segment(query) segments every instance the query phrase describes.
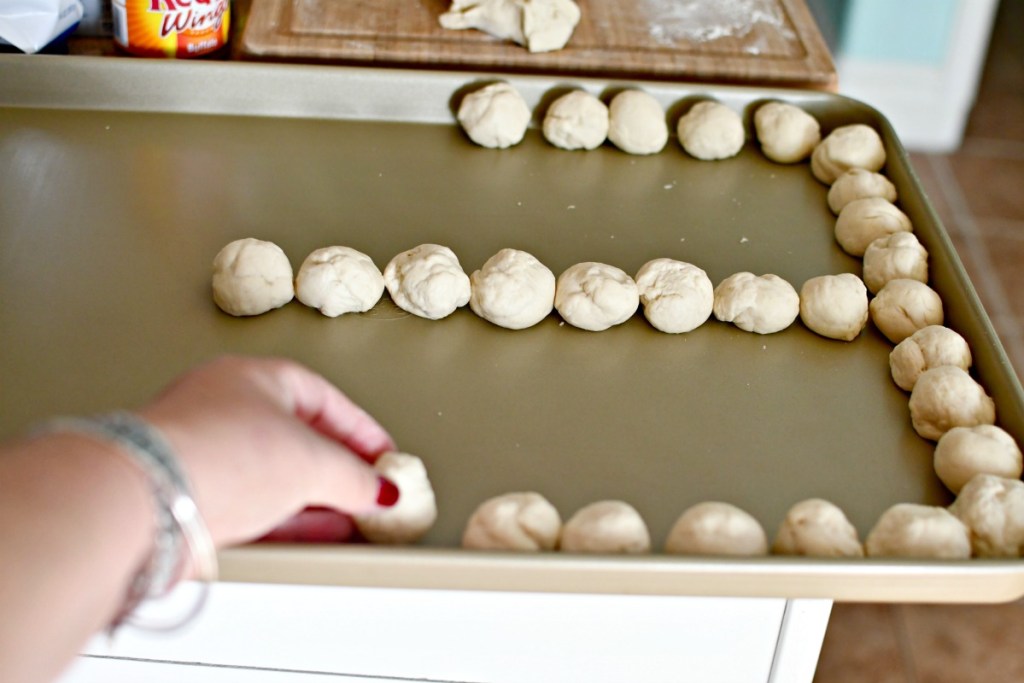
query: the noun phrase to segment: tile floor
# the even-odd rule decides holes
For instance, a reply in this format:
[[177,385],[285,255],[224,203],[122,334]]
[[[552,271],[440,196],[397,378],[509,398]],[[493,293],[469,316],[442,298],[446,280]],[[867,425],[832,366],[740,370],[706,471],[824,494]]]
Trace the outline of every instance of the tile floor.
[[[914,154],[911,158],[924,186],[950,234],[1018,374],[1024,376],[1024,134],[1024,47],[1018,32],[1024,24],[1024,1],[1002,0],[982,81],[961,149],[950,155]],[[1001,683],[1024,681],[1024,600],[1008,604],[975,606],[835,604],[814,683],[840,683],[870,681],[874,683],[958,683],[970,681]]]

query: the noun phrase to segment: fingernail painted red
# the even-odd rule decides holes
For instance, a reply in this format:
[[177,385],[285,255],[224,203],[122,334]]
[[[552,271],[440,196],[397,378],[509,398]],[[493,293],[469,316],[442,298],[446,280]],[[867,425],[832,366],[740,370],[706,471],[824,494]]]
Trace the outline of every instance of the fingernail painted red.
[[379,481],[379,487],[377,499],[377,504],[382,507],[391,507],[395,505],[399,498],[399,490],[395,484],[389,480],[383,477],[378,477]]

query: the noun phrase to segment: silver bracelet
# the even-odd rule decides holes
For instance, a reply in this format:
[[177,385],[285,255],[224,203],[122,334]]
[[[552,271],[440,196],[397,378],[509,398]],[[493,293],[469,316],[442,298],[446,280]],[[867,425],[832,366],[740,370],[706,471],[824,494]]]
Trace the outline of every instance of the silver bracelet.
[[[184,472],[167,440],[155,427],[136,415],[120,411],[96,416],[56,418],[43,425],[41,432],[74,432],[113,442],[132,458],[146,474],[157,508],[157,530],[152,553],[131,581],[123,607],[111,626],[111,630],[126,622],[153,628],[174,628],[188,621],[198,612],[206,598],[208,583],[216,580],[217,572],[216,550],[208,530],[200,515]],[[193,564],[197,580],[203,582],[203,589],[195,606],[175,622],[158,625],[141,623],[132,617],[140,604],[147,599],[163,597],[175,586],[188,565],[189,558]]]

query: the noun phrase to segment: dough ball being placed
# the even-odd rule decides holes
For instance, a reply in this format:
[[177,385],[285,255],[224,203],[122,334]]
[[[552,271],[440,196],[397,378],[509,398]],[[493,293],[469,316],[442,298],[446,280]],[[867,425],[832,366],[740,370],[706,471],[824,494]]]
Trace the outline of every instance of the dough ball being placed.
[[840,508],[830,502],[820,499],[809,499],[798,503],[791,507],[777,533],[772,549],[775,554],[822,557],[862,557],[864,553],[856,528],[851,524]]
[[726,105],[712,101],[703,101],[696,104],[678,121],[677,132],[681,145],[688,154],[700,160],[717,160],[735,156],[743,147],[745,140],[745,132],[742,120],[738,114]]
[[464,273],[457,257],[448,247],[432,244],[423,244],[395,256],[387,265],[383,274],[385,284],[394,303],[405,311],[421,317],[436,320],[445,317],[470,301],[471,289],[469,277]]
[[878,238],[868,245],[863,256],[863,274],[865,283],[872,294],[876,293],[890,281],[896,279],[910,279],[928,283],[928,252],[912,232],[897,232],[887,236]]
[[630,505],[622,501],[608,500],[588,505],[576,512],[565,524],[562,531],[561,549],[568,552],[622,554],[640,554],[649,552],[651,546],[649,533],[646,524],[638,512]]
[[895,279],[887,283],[870,302],[869,310],[872,321],[882,334],[893,343],[897,344],[924,327],[931,325],[941,325],[944,319],[943,306],[940,296],[927,285],[919,281],[907,279]]
[[624,322],[634,314],[639,306],[639,293],[637,285],[630,276],[620,269],[610,265],[592,262],[583,262],[570,267],[559,276],[556,284],[555,307],[564,320],[574,326],[588,331],[601,331]]
[[956,366],[966,371],[972,366],[972,356],[969,346],[964,338],[952,329],[938,325],[929,325],[917,331],[896,345],[889,357],[890,370],[894,381],[902,390],[911,391],[922,373],[929,369],[942,366]]
[[669,333],[682,333],[691,331],[705,322],[712,314],[714,299],[714,288],[705,271],[691,264],[666,258],[660,258],[647,262],[637,273],[636,280],[645,317],[656,329]]
[[960,492],[950,509],[970,530],[973,555],[977,557],[1020,557],[1024,551],[1024,482],[1018,479],[1009,479],[987,474],[980,474],[968,481]]
[[294,297],[293,274],[292,267],[284,251],[274,243],[253,238],[244,238],[225,245],[217,254],[213,263],[212,287],[214,301],[224,312],[236,316],[258,315],[282,306]]
[[838,215],[849,202],[859,199],[876,197],[885,199],[890,202],[895,202],[897,198],[897,191],[893,183],[887,179],[884,175],[861,168],[851,168],[838,177],[828,191],[827,199],[829,207],[833,213]]
[[670,554],[685,555],[733,556],[758,556],[768,554],[768,539],[759,522],[747,512],[733,505],[722,502],[703,502],[688,508],[677,520],[670,531],[665,543],[665,552]]
[[961,368],[953,366],[942,366],[927,370],[920,375],[911,393],[909,404],[912,423],[915,430],[921,437],[936,441],[954,427],[995,424],[995,405],[993,399],[987,395],[983,387]]
[[988,474],[1011,479],[1020,479],[1023,471],[1021,450],[1012,436],[997,426],[984,424],[971,427],[955,427],[946,432],[939,440],[935,448],[933,461],[936,474],[952,492],[959,493],[965,484],[978,474]]
[[898,232],[911,232],[913,228],[910,220],[905,214],[888,200],[878,197],[872,197],[852,201],[845,205],[840,213],[835,225],[835,238],[845,252],[853,256],[862,257],[871,242]]
[[800,293],[800,316],[805,326],[818,334],[828,338],[849,341],[856,339],[865,326],[868,318],[868,305],[867,290],[861,279],[849,272],[836,275],[826,275],[813,278],[804,283]]
[[538,551],[556,549],[561,532],[562,522],[559,514],[552,504],[539,494],[534,492],[507,493],[490,499],[480,505],[470,517],[462,538],[462,546],[469,549],[488,550]]
[[609,111],[607,106],[596,97],[583,90],[573,90],[555,100],[547,110],[542,126],[543,135],[554,146],[568,150],[575,150],[579,149],[592,150],[600,146],[608,136],[609,126]]
[[613,97],[609,106],[609,124],[608,139],[620,149],[631,154],[645,155],[660,152],[667,143],[669,133],[664,110],[658,101],[648,93],[638,90],[624,90]]
[[556,283],[555,277],[551,271],[532,255],[523,251],[506,248],[491,257],[481,268],[472,274],[470,306],[477,315],[497,325],[511,329],[522,329],[535,325],[549,315],[553,309]]
[[820,125],[814,117],[799,107],[787,103],[777,102],[769,102],[759,107],[754,114],[755,131],[764,155],[774,162],[787,164],[801,162],[810,155],[821,140]]
[[904,503],[895,505],[883,513],[865,540],[865,550],[868,557],[894,557],[928,559],[970,559],[971,547],[969,531],[965,524],[945,508],[914,504]]
[[328,317],[336,317],[343,314],[370,310],[380,299],[384,290],[383,276],[370,257],[352,248],[341,246],[332,246],[314,250],[303,262],[296,278],[296,296],[303,304],[316,309]]
[[787,281],[773,274],[758,276],[748,272],[740,272],[726,278],[714,290],[713,313],[718,320],[732,323],[746,331],[764,334],[779,332],[791,325],[800,312],[799,294]]
[[500,39],[507,39],[524,46],[531,52],[543,52],[561,49],[566,45],[580,19],[580,8],[571,0],[452,0],[449,10],[438,18],[440,25],[447,29],[478,29]]
[[396,485],[399,490],[399,500],[394,506],[371,514],[355,517],[356,525],[363,536],[370,542],[381,544],[411,544],[422,538],[434,524],[437,514],[435,495],[422,460],[416,456],[397,452],[382,454],[373,466],[383,476]]
[[507,82],[496,82],[488,85],[465,96],[460,104],[457,115],[457,119],[470,139],[477,144],[489,148],[506,148],[519,143],[523,138],[531,118],[531,112],[520,94]]
[[851,168],[861,168],[874,172],[881,170],[885,164],[886,154],[882,140],[873,128],[864,124],[852,124],[835,128],[815,149],[811,158],[811,169],[814,176],[824,184],[831,185],[838,177]]

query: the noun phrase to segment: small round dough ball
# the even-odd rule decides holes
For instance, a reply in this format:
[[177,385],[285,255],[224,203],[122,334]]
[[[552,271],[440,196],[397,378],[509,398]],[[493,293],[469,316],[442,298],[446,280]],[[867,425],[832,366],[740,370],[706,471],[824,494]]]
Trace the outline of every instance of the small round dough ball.
[[636,280],[645,317],[656,329],[669,333],[682,333],[691,331],[705,322],[712,314],[714,299],[714,288],[705,271],[691,264],[667,258],[659,258],[644,264],[637,273]]
[[790,508],[778,531],[771,551],[776,554],[821,557],[862,557],[864,553],[856,528],[851,524],[841,509],[830,502],[820,499],[810,499],[799,502]]
[[551,313],[554,303],[556,280],[552,272],[531,254],[520,250],[506,248],[491,257],[481,268],[472,274],[470,307],[479,316],[497,325],[511,329],[522,329],[535,325]]
[[464,548],[483,550],[546,551],[554,550],[558,543],[562,526],[561,518],[556,508],[538,492],[517,492],[494,497],[481,504],[472,514],[463,533],[462,544]]
[[381,544],[408,544],[416,542],[426,534],[433,525],[437,516],[435,495],[423,461],[417,456],[396,452],[389,452],[379,456],[373,467],[383,476],[396,485],[399,490],[399,499],[393,507],[382,509],[372,514],[354,516],[357,528],[369,542]]
[[954,366],[941,366],[927,370],[920,375],[911,393],[909,404],[912,423],[915,430],[921,437],[935,441],[939,440],[946,432],[955,427],[995,424],[995,405],[993,399],[987,395],[983,387],[964,370]]
[[590,504],[576,512],[565,524],[562,530],[561,549],[568,552],[620,554],[640,554],[649,552],[651,545],[649,532],[644,521],[636,509],[622,501],[608,500]]
[[555,100],[547,110],[542,126],[543,135],[554,146],[568,150],[575,150],[579,149],[592,150],[600,146],[606,140],[609,130],[609,108],[595,96],[583,90],[573,90]]
[[970,528],[973,555],[977,557],[1021,557],[1024,552],[1024,482],[1018,479],[1004,478],[988,474],[979,474],[966,483],[949,510]]
[[917,504],[901,503],[891,507],[883,513],[865,539],[865,554],[870,557],[894,557],[928,559],[969,559],[971,555],[970,535],[967,526],[945,508]]
[[850,341],[858,337],[868,321],[868,306],[867,289],[859,277],[850,273],[843,273],[836,275],[826,275],[813,278],[805,282],[800,292],[800,316],[804,324],[811,330],[824,337],[846,341]]
[[875,325],[892,343],[897,344],[924,327],[931,325],[941,325],[944,320],[943,306],[940,296],[927,285],[916,280],[904,279],[895,279],[887,283],[870,302],[869,307],[870,316]]
[[556,286],[555,307],[564,320],[574,326],[588,331],[601,331],[622,323],[629,319],[639,307],[639,292],[635,281],[621,269],[603,263],[585,262],[570,267],[558,277]]
[[928,252],[912,232],[897,232],[890,235],[877,238],[868,245],[863,256],[863,274],[865,283],[872,294],[876,293],[890,281],[896,279],[910,279],[928,283]]
[[936,474],[952,492],[959,493],[965,484],[978,474],[988,474],[1011,479],[1019,479],[1024,471],[1021,450],[1012,436],[1004,430],[994,425],[977,425],[972,427],[955,427],[946,432],[939,440],[935,448],[933,462]]
[[828,190],[827,199],[830,210],[837,216],[849,202],[859,199],[879,197],[894,203],[897,199],[897,191],[894,184],[883,175],[863,168],[851,168],[838,177]]
[[384,291],[384,280],[380,271],[369,256],[349,247],[331,246],[315,250],[302,262],[296,280],[296,296],[299,301],[329,317],[335,317],[347,313],[368,311],[378,302]]
[[285,305],[293,298],[294,292],[292,267],[284,251],[274,243],[253,238],[243,238],[225,245],[217,254],[213,263],[212,289],[214,301],[221,310],[233,316],[247,316],[258,315]]
[[435,320],[443,318],[469,302],[471,294],[470,280],[463,270],[456,255],[450,248],[434,244],[423,244],[395,256],[386,266],[383,275],[385,284],[394,303],[405,311],[421,317]]
[[835,128],[815,149],[811,158],[811,169],[814,176],[824,184],[830,185],[837,180],[840,175],[852,168],[862,168],[874,172],[881,170],[885,164],[886,154],[883,142],[877,132],[870,126],[863,124],[852,124]]
[[688,154],[700,160],[718,160],[735,156],[743,147],[745,140],[745,132],[742,120],[736,112],[724,104],[712,101],[703,101],[696,104],[678,121],[677,132],[681,145]]
[[790,283],[772,273],[758,276],[748,272],[740,272],[726,278],[714,290],[713,313],[718,320],[732,323],[746,331],[764,334],[779,332],[793,323],[800,311],[799,295]]
[[754,115],[754,126],[762,151],[767,158],[777,163],[787,164],[801,162],[809,156],[821,140],[820,125],[812,115],[795,105],[779,102],[769,102],[758,108]]
[[619,93],[610,101],[608,139],[620,149],[630,154],[645,155],[660,152],[667,143],[669,133],[664,110],[658,101],[648,93],[630,88]]
[[966,371],[972,366],[972,356],[968,343],[960,334],[949,328],[939,325],[929,325],[917,331],[897,344],[889,356],[890,369],[894,382],[904,391],[912,391],[921,373],[929,369],[942,366],[956,366]]
[[488,85],[465,96],[460,104],[457,114],[457,119],[471,140],[481,146],[491,148],[506,148],[517,144],[523,139],[531,118],[531,113],[525,101],[516,89],[507,82],[496,82]]
[[871,197],[851,201],[841,210],[835,225],[835,238],[845,252],[853,256],[861,257],[872,242],[880,238],[899,232],[911,232],[913,228],[910,220],[902,211],[886,199],[878,197]]
[[680,555],[741,556],[760,556],[768,553],[768,541],[765,532],[759,522],[747,512],[729,503],[712,501],[697,504],[687,509],[675,522],[665,542],[665,553]]

